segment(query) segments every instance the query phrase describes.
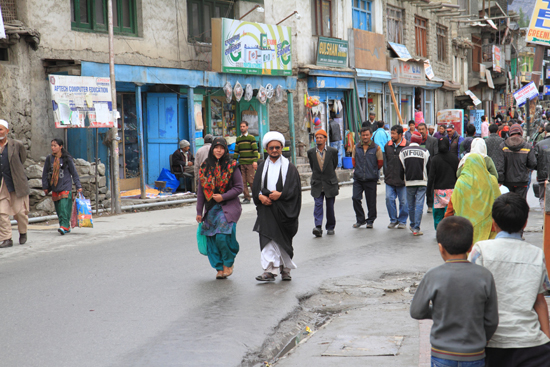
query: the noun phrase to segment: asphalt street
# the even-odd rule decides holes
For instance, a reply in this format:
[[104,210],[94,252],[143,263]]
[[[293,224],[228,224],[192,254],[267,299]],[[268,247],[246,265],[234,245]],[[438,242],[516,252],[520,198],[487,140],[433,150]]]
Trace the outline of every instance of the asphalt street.
[[[0,326],[0,366],[80,366],[239,366],[247,352],[259,349],[266,338],[280,322],[295,311],[301,299],[317,292],[321,283],[331,278],[359,275],[376,280],[383,273],[406,272],[423,272],[441,263],[437,248],[431,215],[424,214],[422,225],[424,236],[414,238],[408,229],[389,229],[382,186],[378,186],[378,216],[373,229],[351,229],[355,220],[351,200],[351,186],[346,186],[336,201],[336,235],[313,239],[313,201],[308,191],[304,192],[299,232],[294,240],[296,269],[291,282],[259,283],[253,278],[261,273],[258,236],[252,229],[255,219],[255,206],[243,205],[243,214],[237,226],[237,236],[240,246],[233,275],[225,280],[215,280],[216,272],[196,248],[195,206],[96,218],[94,229],[75,229],[71,234],[62,237],[57,234],[55,224],[31,226],[28,245],[0,250]],[[541,233],[527,233],[527,239],[540,245]]]

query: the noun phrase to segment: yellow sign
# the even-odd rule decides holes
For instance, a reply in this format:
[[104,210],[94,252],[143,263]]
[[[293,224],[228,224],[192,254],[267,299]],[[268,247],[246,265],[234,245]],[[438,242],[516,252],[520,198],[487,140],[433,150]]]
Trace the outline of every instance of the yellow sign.
[[535,5],[530,24],[526,37],[526,42],[538,44],[546,46],[550,46],[550,0],[537,0]]

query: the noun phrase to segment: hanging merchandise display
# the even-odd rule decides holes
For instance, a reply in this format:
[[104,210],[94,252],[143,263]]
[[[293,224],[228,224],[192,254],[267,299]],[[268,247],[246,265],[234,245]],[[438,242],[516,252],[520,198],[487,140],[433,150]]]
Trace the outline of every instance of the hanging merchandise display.
[[260,102],[260,103],[265,104],[267,100],[267,93],[266,89],[262,86],[261,85],[258,91],[257,98]]
[[227,103],[231,103],[232,100],[233,90],[229,81],[227,81],[223,88],[224,93],[226,97],[226,101]]
[[240,101],[242,97],[244,92],[242,87],[238,80],[233,89],[236,101],[238,102]]
[[274,101],[275,103],[279,103],[283,101],[283,89],[281,85],[277,85],[277,86],[275,89],[274,97],[275,97]]
[[266,90],[266,94],[268,99],[269,99],[273,98],[274,92],[273,86],[271,84],[267,84],[265,88]]
[[245,92],[244,97],[245,101],[250,101],[252,99],[253,95],[253,89],[251,85],[249,84],[247,84],[245,88]]
[[314,97],[309,97],[308,93],[305,93],[304,98],[304,103],[306,107],[311,108],[319,105],[320,102],[318,98]]

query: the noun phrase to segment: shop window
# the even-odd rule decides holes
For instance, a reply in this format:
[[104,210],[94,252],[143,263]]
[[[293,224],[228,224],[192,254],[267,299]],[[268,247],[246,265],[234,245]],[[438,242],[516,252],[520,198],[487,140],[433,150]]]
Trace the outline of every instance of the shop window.
[[[71,12],[71,26],[72,30],[99,32],[107,32],[108,23],[107,12],[107,0],[70,0]],[[137,35],[137,13],[136,0],[113,0],[113,31],[118,34]]]
[[211,18],[234,18],[234,1],[216,0],[187,0],[188,18],[188,38],[190,42],[200,42],[211,43],[212,41],[211,26]]
[[439,24],[436,25],[437,41],[437,53],[438,61],[442,62],[446,62],[447,56],[447,27],[446,27]]
[[117,108],[121,117],[118,128],[118,135],[121,139],[119,143],[119,169],[120,179],[134,179],[135,182],[140,177],[139,164],[139,149],[137,127],[136,102],[135,94],[131,93],[117,93]]
[[332,0],[313,0],[313,19],[314,25],[313,27],[314,35],[320,36],[331,37],[333,36],[332,28]]
[[353,28],[359,29],[367,31],[372,31],[372,2],[365,0],[352,0]]
[[236,113],[236,102],[227,103],[224,97],[211,97],[210,109],[211,117],[211,132],[214,136],[233,137],[237,136]]
[[472,41],[474,45],[474,49],[472,51],[472,71],[477,72],[481,71],[480,70],[481,57],[482,53],[481,46],[481,39],[473,36]]
[[415,29],[416,51],[416,55],[423,57],[428,57],[427,48],[427,20],[421,17],[415,16]]
[[403,44],[403,10],[398,8],[393,7],[388,5],[387,8],[387,32],[388,42]]

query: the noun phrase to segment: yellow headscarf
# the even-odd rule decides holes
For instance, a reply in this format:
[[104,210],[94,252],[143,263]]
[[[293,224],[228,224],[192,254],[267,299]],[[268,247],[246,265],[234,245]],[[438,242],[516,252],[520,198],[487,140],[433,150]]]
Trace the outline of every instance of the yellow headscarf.
[[500,192],[497,179],[488,172],[484,159],[479,153],[470,153],[464,164],[461,174],[457,181],[451,198],[455,215],[469,219],[474,227],[474,243],[490,238],[492,226],[492,206],[496,198],[500,196]]

